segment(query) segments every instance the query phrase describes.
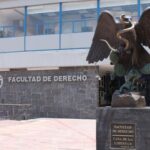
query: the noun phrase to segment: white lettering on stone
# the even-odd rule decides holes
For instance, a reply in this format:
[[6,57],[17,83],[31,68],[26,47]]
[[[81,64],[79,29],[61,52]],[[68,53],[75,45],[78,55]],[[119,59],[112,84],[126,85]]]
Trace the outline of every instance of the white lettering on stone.
[[17,77],[16,80],[16,82],[19,82],[17,83],[21,82],[21,77]]
[[85,81],[87,80],[87,76],[85,75],[83,75],[82,80]]
[[32,78],[32,76],[28,76],[28,81],[31,82]]
[[68,76],[68,81],[71,82],[72,80],[71,76]]
[[59,80],[58,81],[62,82],[63,80],[63,76],[59,76]]
[[72,77],[72,81],[76,81],[77,79],[75,75],[73,76]]
[[56,82],[58,81],[58,76],[54,76],[53,80]]
[[13,77],[8,77],[8,82],[11,82],[12,78]]
[[12,82],[16,82],[15,77],[12,77]]
[[41,80],[41,76],[37,76],[37,82],[40,82]]
[[47,80],[47,76],[43,76],[43,82],[46,82]]
[[87,80],[87,76],[85,75],[62,75],[64,76],[60,75],[58,76],[54,75],[56,76],[14,76],[14,77],[12,76],[8,77],[8,82],[13,83],[23,83],[38,82],[36,83],[41,82],[53,82],[51,81],[58,82],[74,82],[85,81]]
[[63,76],[63,81],[67,81],[67,76]]

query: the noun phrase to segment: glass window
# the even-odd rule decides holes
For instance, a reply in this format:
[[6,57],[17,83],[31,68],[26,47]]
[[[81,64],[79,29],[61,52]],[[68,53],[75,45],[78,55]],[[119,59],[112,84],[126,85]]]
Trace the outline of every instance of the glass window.
[[28,7],[27,12],[27,35],[37,35],[54,34],[58,34],[59,32],[59,26],[58,22],[59,18],[59,5],[57,4],[53,4],[51,5],[42,5],[38,6]]
[[0,38],[10,37],[14,37],[23,36],[24,34],[24,8],[14,8],[12,9],[6,9],[0,10]]
[[119,17],[123,14],[127,15],[132,16],[134,20],[137,20],[138,18],[138,11],[137,0],[102,0],[100,1],[101,3],[100,2],[101,11],[109,10],[107,11],[109,11],[114,15],[112,16]]
[[97,4],[96,0],[93,1],[79,2],[63,3],[62,8],[63,8],[62,17],[62,33],[70,33],[87,32],[93,32],[95,30],[97,19]]
[[150,0],[141,0],[141,12],[142,12],[148,7],[150,7]]

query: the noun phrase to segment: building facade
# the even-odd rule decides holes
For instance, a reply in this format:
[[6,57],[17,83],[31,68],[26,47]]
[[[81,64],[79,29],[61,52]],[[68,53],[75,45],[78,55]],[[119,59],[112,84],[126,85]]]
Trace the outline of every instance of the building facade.
[[[79,0],[26,0],[22,1],[18,0],[0,0],[0,72],[0,104],[1,109],[0,113],[2,117],[22,118],[41,117],[59,117],[90,118],[94,118],[95,114],[95,108],[99,102],[99,82],[96,77],[98,73],[97,66],[100,64],[90,65],[86,62],[86,57],[88,53],[92,40],[98,17],[102,11],[109,10],[117,18],[122,14],[126,14],[132,16],[134,20],[138,20],[143,10],[150,5],[150,0]],[[109,64],[109,60],[104,60],[101,64]]]

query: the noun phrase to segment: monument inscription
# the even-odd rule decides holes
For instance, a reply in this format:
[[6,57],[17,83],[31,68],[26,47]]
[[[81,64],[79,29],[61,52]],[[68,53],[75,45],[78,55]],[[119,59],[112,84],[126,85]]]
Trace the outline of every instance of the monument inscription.
[[130,124],[116,123],[112,123],[111,126],[111,148],[117,148],[121,149],[122,147],[122,149],[126,148],[131,149],[135,149],[136,145],[135,147],[135,133],[136,135],[135,131],[136,133],[135,128],[135,124]]

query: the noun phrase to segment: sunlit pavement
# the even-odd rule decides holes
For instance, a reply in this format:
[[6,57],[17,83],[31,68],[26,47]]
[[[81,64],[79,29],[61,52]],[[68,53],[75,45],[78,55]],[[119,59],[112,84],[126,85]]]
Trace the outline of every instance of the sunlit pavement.
[[0,121],[0,150],[96,150],[96,121],[94,120],[90,120],[68,119],[32,119],[34,120],[18,121],[11,121],[7,120],[3,121],[4,120]]

